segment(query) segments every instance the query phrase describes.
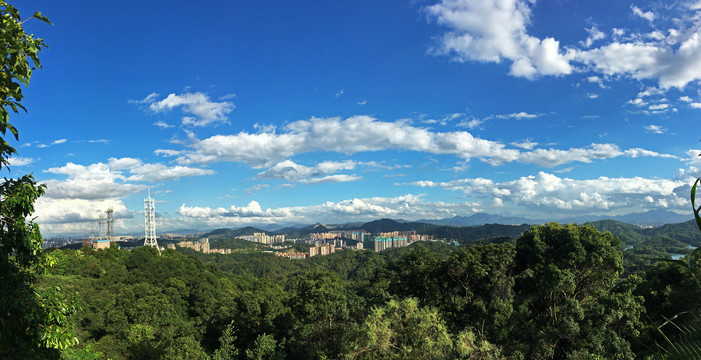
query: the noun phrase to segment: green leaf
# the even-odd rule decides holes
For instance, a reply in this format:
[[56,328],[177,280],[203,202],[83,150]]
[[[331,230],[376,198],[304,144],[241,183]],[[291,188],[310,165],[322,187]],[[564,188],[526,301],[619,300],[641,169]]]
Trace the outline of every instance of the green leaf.
[[44,16],[40,13],[42,12],[35,12],[32,17],[35,18],[36,18],[47,23],[48,24],[52,24],[47,17]]

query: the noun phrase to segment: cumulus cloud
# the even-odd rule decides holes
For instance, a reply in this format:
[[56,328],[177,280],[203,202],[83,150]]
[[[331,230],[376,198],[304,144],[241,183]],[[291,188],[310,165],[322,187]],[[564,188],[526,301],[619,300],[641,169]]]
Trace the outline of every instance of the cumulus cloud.
[[579,180],[560,177],[540,171],[537,175],[522,177],[514,181],[498,182],[483,178],[470,178],[444,182],[420,181],[401,185],[437,188],[453,191],[460,191],[470,196],[485,199],[498,198],[508,202],[513,206],[546,213],[570,215],[574,213],[606,212],[623,209],[646,209],[650,198],[655,198],[677,208],[687,206],[686,194],[677,192],[678,187],[684,186],[686,182],[679,180],[635,178],[617,178],[601,177],[594,179]]
[[[287,125],[283,132],[240,133],[235,135],[216,135],[202,140],[192,139],[191,149],[182,151],[177,159],[182,164],[203,164],[222,161],[241,162],[255,168],[271,167],[296,154],[318,151],[329,151],[348,155],[357,153],[397,149],[436,154],[451,154],[465,160],[476,158],[493,165],[515,162],[523,162],[546,166],[554,166],[571,162],[590,162],[595,159],[602,159],[627,155],[626,151],[613,144],[592,144],[586,148],[556,149],[536,149],[524,152],[515,148],[509,148],[502,143],[478,138],[466,131],[438,132],[412,126],[405,121],[384,122],[368,116],[354,116],[344,120],[340,118],[315,118],[293,122]],[[668,156],[666,155],[649,152],[650,156]],[[157,150],[157,153],[169,154],[168,150]]]
[[452,56],[456,61],[463,61],[499,62],[503,60],[511,61],[511,74],[520,77],[533,78],[539,75],[562,75],[569,74],[574,70],[570,63],[571,54],[561,51],[558,41],[551,37],[540,39],[528,34],[527,28],[531,21],[531,4],[524,0],[486,1],[482,0],[444,0],[424,9],[429,18],[448,28],[432,50],[435,54]]
[[469,202],[461,203],[428,202],[423,199],[423,195],[408,194],[401,196],[389,198],[383,197],[359,198],[349,199],[336,202],[330,201],[321,204],[301,207],[287,207],[263,210],[259,203],[254,201],[243,207],[232,206],[228,208],[217,208],[190,206],[184,204],[179,208],[178,212],[183,222],[195,221],[204,222],[210,225],[240,225],[253,223],[314,222],[336,222],[340,216],[351,221],[360,221],[388,217],[410,219],[433,218],[442,218],[473,213],[479,211],[477,204]]
[[[209,96],[200,92],[179,94],[171,93],[165,99],[157,100],[158,95],[154,93],[149,95],[144,99],[135,103],[147,104],[150,110],[157,113],[166,112],[177,108],[181,109],[183,115],[181,119],[182,125],[199,126],[205,126],[216,123],[222,123],[227,121],[228,115],[235,107],[233,102],[224,100],[219,102],[210,100]],[[160,121],[153,124],[162,128],[168,125],[164,122]]]
[[665,133],[667,129],[663,127],[658,125],[651,124],[644,127],[647,132],[649,132],[657,134],[661,134]]
[[17,156],[15,157],[11,157],[7,159],[10,166],[23,166],[28,165],[34,162],[35,160],[34,158],[22,157]]
[[37,218],[37,222],[43,225],[48,224],[80,223],[87,222],[96,222],[101,214],[104,215],[104,211],[109,208],[114,209],[114,219],[123,219],[132,217],[122,201],[117,199],[66,199],[46,198],[42,197],[37,200],[36,207],[36,212],[32,215]]
[[644,19],[652,23],[655,19],[655,15],[652,11],[647,11],[643,12],[641,9],[634,5],[631,5],[631,9],[635,15]]
[[[340,162],[332,161],[326,161],[311,167],[298,164],[290,160],[285,160],[276,164],[267,170],[258,174],[257,177],[263,179],[283,179],[294,182],[301,181],[311,183],[311,178],[315,178],[319,179],[343,170],[353,170],[358,163],[350,160]],[[338,181],[343,181],[349,178],[337,177]],[[327,182],[331,181],[335,178],[329,178]]]
[[50,179],[40,181],[48,186],[45,197],[59,199],[78,199],[91,200],[115,198],[122,198],[145,190],[147,186],[128,183],[133,182],[147,181],[154,182],[178,179],[182,177],[214,174],[211,170],[180,166],[169,167],[163,164],[145,164],[141,160],[133,158],[110,158],[108,162],[91,164],[86,166],[69,162],[65,166],[50,168],[42,172],[67,176],[66,180]]
[[586,30],[589,35],[585,41],[580,42],[580,43],[583,47],[588,48],[592,46],[594,42],[604,39],[607,36],[595,26],[591,26],[593,27],[586,29]]
[[[612,40],[593,48],[595,42],[606,39],[605,33],[595,27],[587,29],[588,37],[578,44],[582,47],[561,48],[559,41],[551,37],[539,38],[529,34],[528,27],[535,21],[532,10],[536,2],[531,0],[442,0],[436,4],[423,8],[428,17],[447,29],[438,39],[437,43],[431,50],[434,54],[449,56],[460,62],[470,61],[499,63],[503,61],[510,62],[510,75],[532,79],[545,74],[557,76],[572,74],[574,70],[593,71],[606,76],[625,76],[640,80],[655,80],[665,90],[673,87],[682,88],[690,83],[701,79],[701,32],[697,17],[684,15],[688,10],[683,5],[675,4],[665,8],[676,21],[672,22],[674,28],[649,32],[634,32],[628,35],[622,28],[612,28]],[[654,24],[659,15],[632,5],[631,10],[633,14]]]
[[68,162],[64,167],[55,167],[44,171],[44,173],[49,173],[67,175],[68,179],[63,180],[51,179],[39,181],[47,186],[46,192],[44,197],[48,198],[61,199],[104,200],[111,198],[121,198],[145,190],[145,186],[132,184],[127,184],[120,182],[125,179],[121,172],[111,170],[108,164],[98,163],[85,166]]
[[252,217],[263,218],[286,217],[289,213],[285,209],[270,210],[272,209],[263,210],[258,202],[252,200],[247,206],[241,207],[232,206],[229,208],[220,208],[214,209],[206,207],[188,207],[184,204],[178,209],[178,213],[182,216],[187,217],[201,218],[220,217]]

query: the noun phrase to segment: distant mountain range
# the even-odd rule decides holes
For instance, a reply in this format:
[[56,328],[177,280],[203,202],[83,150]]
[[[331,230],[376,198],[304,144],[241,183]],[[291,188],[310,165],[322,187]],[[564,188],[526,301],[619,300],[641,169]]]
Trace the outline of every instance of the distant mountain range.
[[418,222],[450,226],[475,226],[487,224],[540,224],[552,221],[557,221],[561,223],[582,223],[603,220],[613,220],[635,225],[646,226],[659,226],[667,224],[681,223],[693,219],[693,214],[683,215],[667,210],[651,210],[646,212],[636,213],[620,216],[607,216],[603,215],[585,216],[563,218],[555,220],[551,219],[546,220],[542,219],[530,219],[522,217],[508,217],[499,215],[483,213],[478,213],[468,216],[457,216],[450,218],[435,220],[419,220]]
[[[659,227],[668,224],[674,224],[686,222],[694,218],[692,214],[685,215],[666,210],[650,210],[650,211],[619,216],[583,216],[554,219],[531,219],[523,217],[505,216],[496,214],[478,213],[467,216],[457,216],[441,219],[409,221],[401,219],[381,219],[368,222],[356,222],[340,224],[315,224],[311,225],[299,224],[256,224],[242,228],[234,229],[191,229],[158,230],[158,234],[173,233],[184,235],[194,234],[209,231],[209,236],[232,236],[251,235],[256,232],[264,232],[270,234],[288,234],[288,237],[302,237],[314,232],[325,232],[331,230],[363,230],[374,233],[378,232],[419,230],[428,226],[441,226],[472,227],[490,224],[515,225],[530,224],[540,224],[552,221],[557,221],[561,223],[576,223],[580,224],[605,220],[611,220],[630,225]],[[128,234],[137,237],[143,236],[143,232]],[[64,234],[80,236],[82,234]]]
[[649,211],[640,213],[636,213],[620,216],[586,216],[561,219],[558,222],[567,223],[580,223],[604,220],[613,220],[641,226],[661,226],[667,224],[673,224],[685,222],[693,219],[693,214],[681,215],[675,212],[667,210],[651,210]]
[[474,226],[488,224],[522,224],[527,223],[529,224],[540,223],[540,221],[527,219],[522,217],[508,217],[484,213],[478,213],[468,216],[456,216],[451,218],[447,218],[439,220],[419,220],[418,222],[438,225],[455,226]]
[[[468,216],[457,216],[445,219],[410,221],[398,219],[381,219],[363,223],[296,225],[284,227],[267,224],[265,228],[257,226],[249,226],[237,229],[218,229],[210,232],[204,236],[236,237],[261,232],[269,234],[285,234],[290,238],[306,237],[311,233],[327,232],[333,230],[362,230],[372,233],[396,231],[416,231],[420,233],[428,233],[441,237],[457,238],[466,241],[476,240],[502,236],[516,237],[530,225],[543,223],[547,221],[482,213],[478,213]],[[661,209],[623,216],[590,216],[574,217],[558,220],[562,223],[591,224],[601,231],[610,231],[626,244],[639,243],[647,239],[657,238],[673,232],[682,238],[685,243],[697,243],[697,231],[691,215],[683,215]],[[644,226],[653,226],[653,229],[643,229]],[[465,228],[451,230],[451,227]],[[265,229],[277,229],[273,231]]]

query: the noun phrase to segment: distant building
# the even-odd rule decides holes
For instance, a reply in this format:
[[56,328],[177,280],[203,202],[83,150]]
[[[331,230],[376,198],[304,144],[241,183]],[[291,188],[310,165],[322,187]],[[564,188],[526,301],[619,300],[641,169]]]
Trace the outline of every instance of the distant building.
[[312,247],[309,248],[309,257],[319,255],[323,256],[328,255],[335,252],[335,245],[331,244],[327,245],[323,245]]
[[252,241],[264,244],[270,245],[278,243],[282,243],[285,242],[285,235],[268,235],[264,233],[254,233],[252,237],[248,236],[241,237],[245,240]]
[[110,246],[110,240],[106,239],[101,239],[99,240],[94,240],[91,242],[91,246],[95,249],[108,249]]
[[399,236],[395,237],[377,236],[374,240],[374,251],[379,252],[391,248],[395,248],[404,247],[408,245],[406,237],[401,237]]

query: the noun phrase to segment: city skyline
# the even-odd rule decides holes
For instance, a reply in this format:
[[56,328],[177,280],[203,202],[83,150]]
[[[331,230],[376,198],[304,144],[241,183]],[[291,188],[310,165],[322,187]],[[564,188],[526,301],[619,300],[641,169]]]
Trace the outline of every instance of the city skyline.
[[701,1],[682,1],[664,5],[652,1],[603,2],[499,0],[456,0],[392,2],[206,2],[195,5],[167,2],[78,3],[32,0],[16,5],[24,18],[40,10],[54,25],[29,20],[25,30],[44,39],[50,48],[39,55],[44,69],[36,70],[22,102],[29,110],[12,118],[21,135],[7,177],[31,172],[48,190],[37,202],[35,214],[45,236],[94,231],[100,212],[113,207],[116,233],[133,233],[143,229],[143,201],[149,186],[156,201],[157,229],[233,227],[264,224],[341,223],[387,218],[413,220],[468,216],[478,212],[530,218],[563,218],[587,215],[622,215],[660,209],[690,213],[689,190],[700,169],[698,134],[692,130],[701,109]]

